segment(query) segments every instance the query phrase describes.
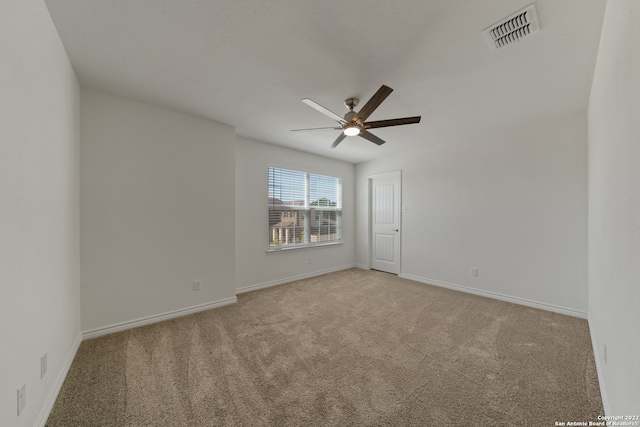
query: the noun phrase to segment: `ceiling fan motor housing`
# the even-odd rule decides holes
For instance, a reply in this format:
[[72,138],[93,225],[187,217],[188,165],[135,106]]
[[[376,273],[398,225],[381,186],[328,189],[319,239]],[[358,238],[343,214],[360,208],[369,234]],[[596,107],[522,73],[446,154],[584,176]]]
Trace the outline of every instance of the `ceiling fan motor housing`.
[[[354,124],[353,120],[357,113],[353,109],[359,104],[359,98],[352,97],[346,99],[344,103],[349,110],[344,116],[345,121],[347,122],[343,127],[343,129],[350,127],[354,127],[353,124]],[[353,133],[353,135],[357,135],[359,132],[357,133]]]
[[344,117],[345,121],[346,121],[349,123],[351,123],[353,118],[356,116],[356,112],[352,110],[351,110],[345,114]]

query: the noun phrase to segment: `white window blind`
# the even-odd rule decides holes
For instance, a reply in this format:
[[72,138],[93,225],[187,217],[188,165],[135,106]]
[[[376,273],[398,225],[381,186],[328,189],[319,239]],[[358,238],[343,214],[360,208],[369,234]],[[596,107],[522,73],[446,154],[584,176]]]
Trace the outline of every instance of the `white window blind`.
[[273,250],[304,246],[309,246],[332,243],[338,243],[342,241],[342,224],[341,217],[342,193],[341,182],[339,178],[320,175],[305,172],[272,167],[268,168],[269,249]]

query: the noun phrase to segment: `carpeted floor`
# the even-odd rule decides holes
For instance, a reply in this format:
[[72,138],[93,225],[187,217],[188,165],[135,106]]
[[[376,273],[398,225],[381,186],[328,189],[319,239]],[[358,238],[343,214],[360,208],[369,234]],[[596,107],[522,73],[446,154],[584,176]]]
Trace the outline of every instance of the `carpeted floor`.
[[579,319],[409,281],[385,273],[352,269],[239,295],[238,304],[97,338],[82,343],[46,426],[522,426],[553,426],[555,421],[595,421],[603,412],[587,322]]

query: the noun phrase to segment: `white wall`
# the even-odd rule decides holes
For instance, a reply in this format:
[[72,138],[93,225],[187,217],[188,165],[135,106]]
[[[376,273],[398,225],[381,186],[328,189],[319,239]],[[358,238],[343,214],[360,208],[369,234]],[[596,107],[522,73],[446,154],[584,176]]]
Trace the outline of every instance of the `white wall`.
[[[44,422],[80,340],[78,177],[79,112],[80,88],[66,54],[45,6],[41,0],[2,0],[0,7],[0,426],[32,426]],[[17,389],[26,382],[26,407],[21,415],[17,416]],[[40,357],[46,352],[48,356],[48,373],[40,379]]]
[[[357,264],[370,266],[367,206],[368,206],[367,177],[374,174],[396,170],[402,170],[402,204],[408,211],[402,215],[401,244],[402,259],[401,276],[444,286],[465,287],[470,291],[579,316],[586,317],[587,305],[587,181],[586,113],[581,113],[551,121],[428,147],[420,151],[360,164],[356,168],[356,208]],[[479,277],[471,277],[470,271],[473,266],[479,269]]]
[[[121,324],[207,304],[235,301],[235,129],[225,125],[90,90],[82,89],[81,126],[80,192],[81,232],[82,330],[90,335],[112,330]],[[202,289],[194,292],[192,282],[201,279]]]
[[[236,287],[242,291],[278,284],[293,280],[353,266],[354,258],[354,168],[352,164],[317,156],[256,141],[238,137],[236,148]],[[338,177],[342,179],[343,193],[343,235],[344,245],[332,246],[283,251],[267,254],[268,240],[267,196],[268,192],[268,165]],[[307,261],[312,258],[312,265]]]
[[[589,126],[589,318],[606,413],[612,415],[640,415],[640,168],[640,35],[640,3],[636,0],[608,0],[588,112]],[[606,342],[609,361],[604,362],[603,346]]]

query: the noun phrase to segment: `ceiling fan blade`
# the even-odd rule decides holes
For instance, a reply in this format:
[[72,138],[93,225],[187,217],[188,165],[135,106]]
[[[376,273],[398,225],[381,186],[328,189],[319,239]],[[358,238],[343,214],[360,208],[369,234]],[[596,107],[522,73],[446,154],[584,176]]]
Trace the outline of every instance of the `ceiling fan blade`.
[[344,119],[340,116],[327,109],[314,101],[308,98],[305,98],[301,100],[304,103],[315,109],[325,115],[337,121],[342,124],[342,123],[346,123]]
[[359,135],[359,136],[368,140],[378,145],[381,145],[385,143],[385,141],[369,132],[365,130],[363,130]]
[[340,144],[340,142],[346,138],[346,135],[343,133],[341,133],[333,143],[331,146],[331,148],[333,148],[337,147],[338,144]]
[[352,120],[353,122],[357,122],[361,124],[366,121],[366,120],[373,112],[389,95],[393,90],[387,86],[383,85],[381,87],[372,97],[360,110]]
[[419,123],[421,119],[421,116],[413,116],[415,117],[410,117],[394,119],[366,122],[364,124],[365,129],[377,128],[393,126],[410,124]]
[[343,128],[339,127],[320,127],[316,128],[310,128],[296,129],[290,130],[294,132],[300,131],[304,131],[323,130],[340,130]]

